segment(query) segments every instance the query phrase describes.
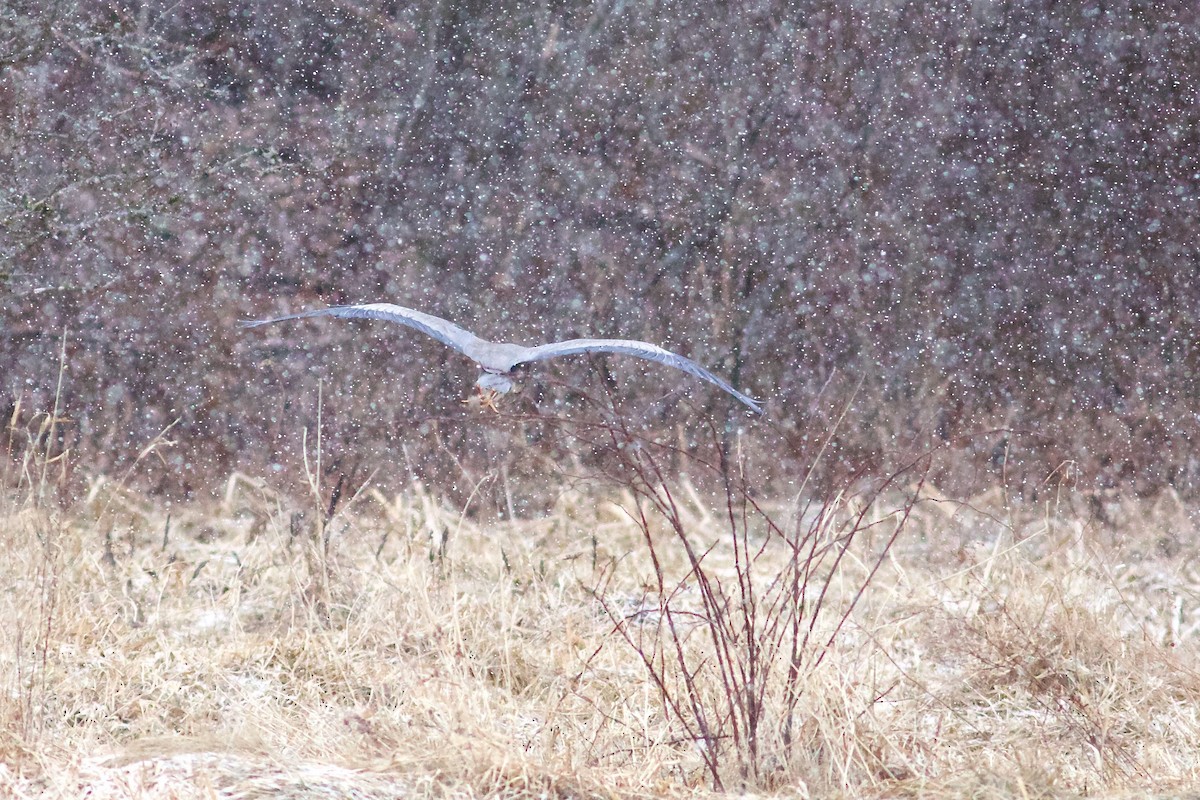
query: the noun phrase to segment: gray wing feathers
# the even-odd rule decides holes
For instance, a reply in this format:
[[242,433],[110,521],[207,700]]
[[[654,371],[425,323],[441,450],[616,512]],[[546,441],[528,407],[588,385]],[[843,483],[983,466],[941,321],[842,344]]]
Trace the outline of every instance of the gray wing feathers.
[[530,348],[526,361],[539,361],[566,355],[586,353],[612,353],[629,355],[673,367],[717,386],[737,399],[756,413],[762,414],[763,410],[756,400],[736,390],[728,383],[689,359],[649,343],[634,340],[592,339],[576,339]]
[[442,318],[394,304],[377,303],[369,304],[338,306],[243,323],[243,327],[250,328],[277,322],[323,316],[376,319],[397,323],[417,330],[467,355],[492,372],[506,372],[521,363],[544,360],[559,356],[586,353],[613,353],[629,355],[673,367],[719,387],[759,414],[764,413],[757,401],[735,389],[728,383],[689,359],[649,343],[634,340],[594,339],[576,339],[529,348],[508,344],[489,342]]
[[440,341],[461,352],[482,341],[472,333],[442,318],[394,304],[378,303],[372,304],[337,306],[298,313],[274,318],[243,323],[244,327],[249,328],[281,321],[322,316],[375,319],[393,322],[415,329]]

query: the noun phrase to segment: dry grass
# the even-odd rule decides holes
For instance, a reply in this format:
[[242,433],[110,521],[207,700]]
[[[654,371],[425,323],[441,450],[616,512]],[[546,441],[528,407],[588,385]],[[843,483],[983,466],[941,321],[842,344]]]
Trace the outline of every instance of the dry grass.
[[[593,590],[635,618],[653,581],[642,531],[627,514],[634,498],[566,494],[557,510],[536,520],[478,526],[424,492],[388,498],[368,490],[330,523],[327,549],[312,519],[257,481],[237,477],[218,507],[167,508],[123,490],[118,482],[98,482],[87,502],[62,511],[9,494],[0,517],[0,614],[7,624],[0,640],[0,794],[7,796],[153,797],[678,796],[710,793],[702,760],[671,719],[634,650],[618,635]],[[825,660],[805,675],[797,731],[786,753],[774,742],[776,769],[730,790],[821,797],[880,795],[1034,797],[1169,791],[1196,783],[1200,748],[1196,647],[1200,618],[1194,525],[1179,504],[1107,504],[1103,514],[1056,505],[1014,510],[998,496],[965,506],[931,500],[921,505]],[[721,516],[691,503],[682,510],[697,539],[721,540]],[[687,562],[664,531],[658,549],[668,574],[682,580]],[[870,565],[848,559],[832,590],[849,592]],[[722,568],[719,546],[706,562],[717,575]]]

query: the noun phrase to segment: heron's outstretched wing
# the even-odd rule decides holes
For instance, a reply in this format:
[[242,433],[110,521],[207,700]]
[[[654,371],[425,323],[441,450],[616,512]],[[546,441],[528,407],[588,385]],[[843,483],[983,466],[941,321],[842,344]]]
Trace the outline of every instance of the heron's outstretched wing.
[[394,322],[418,330],[470,356],[476,345],[485,343],[472,333],[442,318],[398,305],[385,303],[336,306],[293,314],[269,319],[245,322],[242,327],[250,328],[282,321],[322,316],[376,319]]
[[545,360],[565,355],[588,353],[613,353],[629,355],[673,367],[718,386],[755,412],[761,414],[763,410],[757,401],[733,388],[730,384],[708,371],[692,360],[646,342],[631,340],[597,339],[575,339],[531,348],[522,362]]

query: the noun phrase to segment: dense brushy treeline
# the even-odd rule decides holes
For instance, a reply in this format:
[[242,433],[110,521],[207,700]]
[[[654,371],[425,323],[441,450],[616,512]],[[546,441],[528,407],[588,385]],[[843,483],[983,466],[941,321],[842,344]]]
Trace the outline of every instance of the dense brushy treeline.
[[[1192,3],[936,2],[932,3],[488,2],[391,3],[383,0],[15,2],[0,11],[0,364],[9,401],[45,409],[56,385],[59,336],[68,327],[64,443],[92,454],[95,469],[115,470],[172,420],[175,446],[156,478],[163,488],[194,488],[232,469],[298,464],[298,430],[314,425],[320,377],[327,448],[435,481],[523,456],[456,403],[474,380],[470,365],[410,332],[329,320],[243,333],[237,320],[334,302],[389,300],[448,316],[486,335],[528,342],[584,334],[640,337],[680,349],[768,401],[771,424],[746,421],[747,441],[800,462],[812,457],[843,403],[854,396],[826,464],[867,469],[938,444],[960,453],[966,490],[1000,472],[1035,485],[1065,464],[1087,484],[1196,489],[1200,290],[1200,14]],[[698,385],[681,389],[678,376],[610,360],[539,370],[535,401],[571,394],[542,376],[617,394],[645,425],[686,439],[698,418],[725,423],[729,399]]]

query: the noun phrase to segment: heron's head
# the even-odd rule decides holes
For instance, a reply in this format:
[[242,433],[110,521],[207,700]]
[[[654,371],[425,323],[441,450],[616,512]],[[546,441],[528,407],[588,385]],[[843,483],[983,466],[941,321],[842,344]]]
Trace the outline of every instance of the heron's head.
[[506,394],[514,388],[514,382],[509,376],[501,374],[488,372],[484,372],[477,380],[477,385],[480,389],[487,390],[491,390],[501,394]]

